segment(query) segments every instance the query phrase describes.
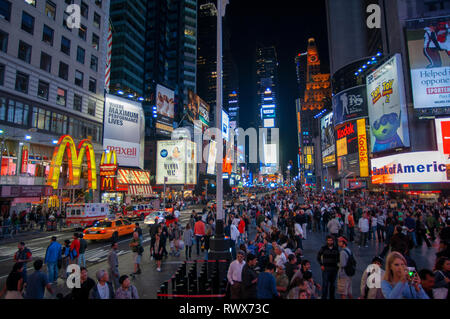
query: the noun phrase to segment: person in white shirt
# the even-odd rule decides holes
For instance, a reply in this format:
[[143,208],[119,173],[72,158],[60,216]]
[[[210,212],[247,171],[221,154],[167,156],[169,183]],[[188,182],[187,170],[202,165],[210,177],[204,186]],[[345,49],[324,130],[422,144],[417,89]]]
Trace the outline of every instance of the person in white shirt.
[[236,244],[239,238],[240,234],[238,229],[236,225],[235,224],[231,224],[230,229],[231,241],[232,257],[235,258],[236,258]]
[[245,264],[244,257],[245,259],[245,252],[239,250],[237,255],[237,259],[233,261],[230,265],[228,270],[227,277],[228,281],[231,286],[231,299],[242,299],[242,270]]
[[94,286],[91,293],[91,299],[114,299],[115,296],[114,291],[112,285],[109,281],[109,279],[108,272],[104,270],[99,270],[96,274],[98,281],[97,285]]
[[278,245],[276,248],[275,246],[275,252],[276,256],[274,261],[277,267],[278,266],[283,266],[287,263],[287,259],[285,254]]
[[359,219],[358,226],[360,233],[360,242],[359,247],[363,246],[368,247],[367,243],[369,230],[369,220],[367,214],[368,213],[364,213],[362,218]]
[[303,236],[303,232],[302,228],[299,223],[295,223],[294,226],[295,235],[295,239],[297,243],[297,248],[301,248],[303,251],[302,240]]
[[177,219],[178,219],[180,215],[180,211],[178,209],[174,211],[174,214]]

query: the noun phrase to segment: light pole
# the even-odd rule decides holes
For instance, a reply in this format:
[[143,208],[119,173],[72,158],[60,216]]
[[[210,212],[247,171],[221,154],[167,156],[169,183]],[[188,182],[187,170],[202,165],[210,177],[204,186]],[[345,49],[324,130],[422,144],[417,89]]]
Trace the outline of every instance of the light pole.
[[351,173],[349,173],[346,175],[345,176],[343,179],[342,191],[343,193],[343,206],[345,203],[345,180],[350,176],[354,174],[352,171]]

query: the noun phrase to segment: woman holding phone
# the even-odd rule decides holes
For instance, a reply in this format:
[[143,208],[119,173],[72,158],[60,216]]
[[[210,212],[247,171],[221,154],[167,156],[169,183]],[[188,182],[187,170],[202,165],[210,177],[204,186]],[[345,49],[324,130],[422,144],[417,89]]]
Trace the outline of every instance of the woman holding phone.
[[430,299],[422,288],[420,279],[416,271],[408,268],[407,263],[403,255],[397,252],[393,252],[388,255],[386,263],[386,269],[384,277],[381,283],[382,293],[386,299]]

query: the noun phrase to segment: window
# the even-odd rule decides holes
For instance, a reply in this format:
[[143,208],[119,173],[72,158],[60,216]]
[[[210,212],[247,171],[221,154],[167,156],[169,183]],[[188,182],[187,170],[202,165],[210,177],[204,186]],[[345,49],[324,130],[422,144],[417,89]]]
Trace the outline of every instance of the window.
[[29,75],[21,72],[19,71],[18,70],[16,76],[15,89],[18,91],[24,93],[28,93],[28,89]]
[[82,111],[82,96],[80,95],[74,94],[73,109],[80,112]]
[[64,14],[63,21],[63,25],[67,30],[72,31],[71,27],[70,29],[67,23],[68,19],[70,16],[70,14],[64,11],[63,16]]
[[38,92],[37,96],[41,98],[48,101],[49,91],[49,83],[45,82],[41,80],[39,80],[38,87]]
[[79,33],[79,37],[84,40],[86,41],[87,29],[87,27],[82,24],[80,24],[79,32],[77,33]]
[[36,7],[36,0],[25,0],[25,2],[35,7]]
[[56,6],[52,1],[48,0],[46,1],[45,12],[46,14],[50,19],[55,20],[56,12]]
[[93,71],[98,72],[98,58],[96,56],[92,55],[91,54],[91,58],[90,67]]
[[63,89],[58,87],[57,92],[57,97],[56,102],[57,104],[62,106],[66,106],[66,99],[67,91]]
[[22,41],[19,41],[18,56],[18,58],[25,62],[30,63],[31,61],[31,53],[32,47],[26,43]]
[[96,93],[96,79],[95,79],[91,77],[89,81],[89,91],[90,91],[94,93]]
[[3,17],[5,20],[10,21],[11,11],[11,2],[10,2],[6,0],[0,0],[0,17]]
[[85,60],[85,50],[82,48],[78,46],[77,49],[77,61],[83,64],[84,64]]
[[41,56],[40,67],[41,69],[46,71],[50,73],[51,73],[51,63],[52,57],[49,55],[43,52],[41,52]]
[[93,32],[92,37],[92,44],[93,48],[96,48],[94,49],[99,50],[99,37],[95,34]]
[[61,44],[61,51],[66,54],[70,56],[70,47],[71,41],[65,37],[63,36],[62,35]]
[[21,28],[25,31],[31,34],[33,34],[34,30],[34,17],[23,11],[22,17],[22,21]]
[[81,15],[87,19],[88,19],[88,15],[89,9],[88,5],[84,2],[82,0],[80,7],[81,11]]
[[65,0],[65,3],[69,5],[74,3],[74,0]]
[[95,116],[96,108],[96,101],[91,99],[89,99],[88,104],[88,114],[94,116]]
[[43,34],[42,41],[49,44],[49,45],[53,45],[54,31],[53,29],[44,24],[43,30]]
[[94,13],[93,25],[97,28],[100,28],[101,18],[101,16],[95,12]]
[[12,99],[9,99],[8,112],[7,117],[7,121],[13,123],[21,125],[28,125],[28,123],[29,105],[23,103]]
[[65,80],[68,80],[69,66],[66,64],[62,62],[60,62],[59,69],[59,77]]
[[3,87],[4,83],[5,67],[5,65],[4,64],[0,64],[0,85],[2,85]]
[[95,4],[100,8],[102,8],[102,0],[95,0]]
[[7,52],[8,42],[8,37],[9,37],[8,33],[4,32],[0,30],[0,51]]
[[83,80],[84,76],[83,73],[77,70],[75,72],[75,85],[82,87],[83,87]]

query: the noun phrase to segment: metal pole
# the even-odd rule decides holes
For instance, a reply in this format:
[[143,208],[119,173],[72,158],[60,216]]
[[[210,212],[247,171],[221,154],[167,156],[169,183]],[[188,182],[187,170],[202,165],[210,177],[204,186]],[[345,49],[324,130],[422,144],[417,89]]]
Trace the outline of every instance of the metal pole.
[[[216,95],[216,126],[220,133],[216,140],[222,141],[222,95],[222,18],[223,14],[222,12],[223,8],[222,1],[224,0],[217,0],[217,8],[218,12],[217,17],[217,69],[216,88],[217,86]],[[223,162],[222,164],[223,157],[217,161],[216,168],[216,182],[217,188],[216,193],[217,215],[217,220],[224,220],[223,207]],[[223,152],[217,152],[220,154]],[[223,143],[218,143],[219,145]]]
[[165,212],[166,206],[166,177],[164,177],[164,183],[163,198],[163,209]]

